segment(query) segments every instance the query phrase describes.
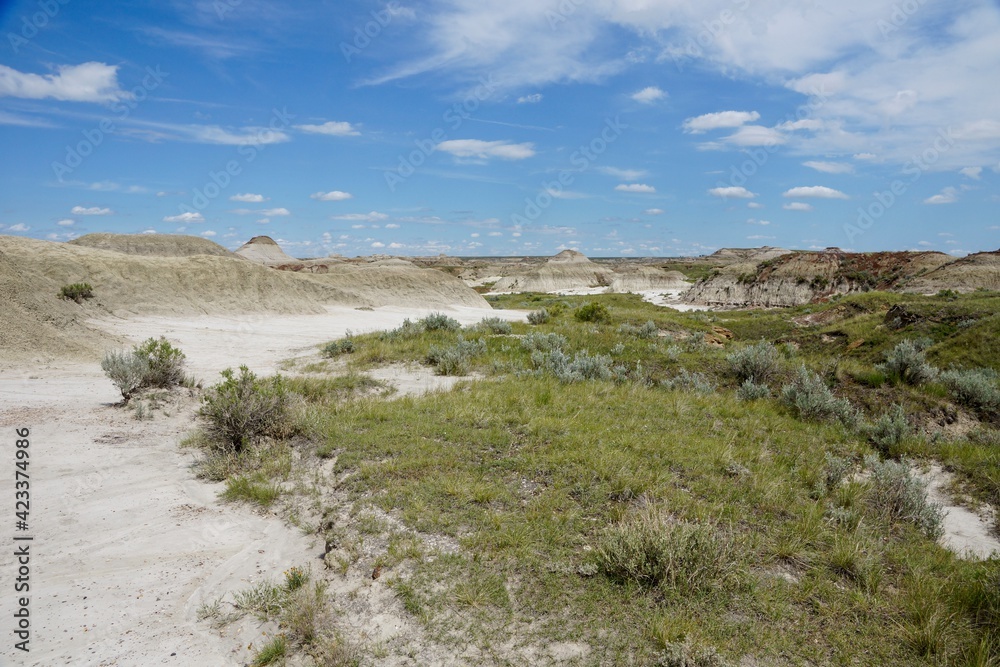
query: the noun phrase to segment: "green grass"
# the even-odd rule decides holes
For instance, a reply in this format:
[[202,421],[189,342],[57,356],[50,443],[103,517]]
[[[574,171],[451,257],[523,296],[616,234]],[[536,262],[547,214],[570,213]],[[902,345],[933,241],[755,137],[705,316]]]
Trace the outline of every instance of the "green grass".
[[[940,368],[968,362],[995,369],[997,295],[977,294],[950,299],[871,293],[783,311],[679,313],[657,308],[632,295],[577,297],[519,294],[489,298],[496,307],[550,311],[549,322],[476,331],[407,327],[390,334],[357,335],[347,366],[355,372],[392,362],[425,363],[430,352],[482,337],[486,349],[469,350],[468,369],[490,378],[447,392],[387,401],[364,397],[374,389],[364,379],[289,379],[289,390],[304,397],[312,425],[299,452],[306,469],[318,465],[315,455],[330,458],[335,487],[317,489],[353,506],[346,529],[360,550],[340,571],[372,566],[360,554],[372,544],[403,607],[434,641],[486,651],[580,640],[592,648],[584,664],[656,664],[656,660],[754,660],[779,664],[992,664],[1000,644],[1000,561],[964,562],[935,543],[924,515],[909,502],[921,490],[898,484],[890,488],[851,475],[875,465],[873,441],[888,455],[940,460],[979,498],[1000,503],[1000,438],[988,423],[967,437],[940,432],[941,415],[978,416],[953,402],[942,384],[894,384],[874,368],[903,339],[930,338],[927,360]],[[861,411],[862,424],[805,421],[778,397],[801,365],[811,370],[836,399],[849,398]],[[538,370],[531,357],[544,335],[566,354],[610,357],[610,378],[565,382]],[[777,346],[762,368],[749,374],[768,385],[772,396],[742,401],[736,391],[749,373],[735,373],[727,355],[763,340]],[[258,470],[238,476],[247,498],[285,473]],[[698,372],[713,389],[698,394],[671,380]],[[735,340],[718,349],[701,342],[717,326],[733,332]],[[600,303],[608,315],[583,323],[573,316],[585,303]],[[895,329],[885,323],[891,306],[905,307],[913,323]],[[666,336],[638,337],[633,332],[649,321]],[[801,316],[824,314],[824,324],[803,326]],[[437,538],[459,546],[438,551]],[[877,430],[865,427],[888,413]]]

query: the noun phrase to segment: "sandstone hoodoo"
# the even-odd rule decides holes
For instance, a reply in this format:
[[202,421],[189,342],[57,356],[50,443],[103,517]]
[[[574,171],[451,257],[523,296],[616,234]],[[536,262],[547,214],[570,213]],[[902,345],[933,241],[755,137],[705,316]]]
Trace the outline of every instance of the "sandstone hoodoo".
[[297,263],[296,259],[286,254],[272,238],[263,235],[251,238],[248,242],[234,252],[238,255],[253,262],[270,266],[275,265]]

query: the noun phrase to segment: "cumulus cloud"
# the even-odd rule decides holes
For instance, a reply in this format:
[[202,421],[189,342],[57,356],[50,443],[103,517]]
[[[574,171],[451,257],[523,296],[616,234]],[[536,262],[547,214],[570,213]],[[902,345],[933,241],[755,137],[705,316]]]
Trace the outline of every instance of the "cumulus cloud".
[[644,104],[650,104],[665,97],[666,93],[656,86],[649,86],[631,95],[631,99]]
[[129,98],[129,94],[120,89],[117,79],[118,66],[97,62],[88,62],[78,65],[65,65],[57,67],[57,73],[45,75],[23,73],[4,65],[0,65],[0,97],[7,96],[28,99],[41,99],[50,98],[63,101],[107,103]]
[[75,223],[75,221],[71,219],[62,219],[56,222],[56,224],[60,226],[73,226]]
[[948,204],[955,203],[957,200],[957,189],[953,187],[946,187],[938,194],[924,200],[924,203],[933,205]]
[[313,199],[321,201],[341,201],[353,198],[353,194],[341,191],[336,190],[328,192],[317,192],[309,196]]
[[104,215],[110,215],[115,212],[109,208],[75,206],[71,209],[71,213],[75,215],[93,216]]
[[269,217],[283,216],[287,216],[291,215],[290,211],[286,208],[274,208],[270,209],[265,209],[259,212],[264,216]]
[[243,194],[237,194],[229,198],[230,201],[249,203],[261,203],[269,199],[260,194],[245,193]]
[[645,215],[661,215],[665,213],[664,209],[655,208],[651,208],[643,211],[642,213]]
[[471,139],[457,139],[441,142],[435,146],[435,150],[446,152],[460,158],[469,158],[488,159],[494,157],[509,160],[519,160],[529,158],[535,155],[533,143],[521,143],[515,144],[505,141],[487,141]]
[[743,187],[733,186],[727,187],[719,187],[711,189],[707,192],[711,195],[725,199],[750,199],[756,197],[756,194]]
[[656,192],[655,187],[645,184],[633,183],[635,184],[620,184],[614,188],[615,190],[621,192],[633,193],[652,194]]
[[216,236],[217,234],[218,233],[213,230],[205,230],[207,231],[203,231],[200,235],[204,237],[209,238]]
[[530,94],[531,95],[522,96],[517,99],[517,104],[534,104],[539,102],[543,99],[543,95],[538,93]]
[[725,128],[736,128],[759,119],[761,115],[755,111],[750,112],[740,111],[722,111],[685,119],[683,126],[685,131],[694,134],[700,134],[710,130]]
[[782,209],[793,211],[798,211],[807,212],[813,210],[813,208],[810,204],[802,202],[791,202],[784,205]]
[[200,223],[205,221],[204,216],[199,212],[187,212],[176,215],[164,217],[162,221],[172,223]]
[[848,195],[840,191],[824,186],[803,186],[789,189],[782,195],[787,198],[814,198],[837,199],[849,199]]
[[820,161],[807,161],[802,164],[810,168],[824,173],[835,174],[843,174],[852,173],[854,170],[853,166],[847,163]]
[[967,167],[960,170],[960,173],[965,176],[974,180],[980,180],[982,171],[982,167]]
[[295,125],[294,127],[302,132],[334,136],[356,136],[360,135],[360,131],[348,122],[343,122],[329,121],[321,124],[309,124]]

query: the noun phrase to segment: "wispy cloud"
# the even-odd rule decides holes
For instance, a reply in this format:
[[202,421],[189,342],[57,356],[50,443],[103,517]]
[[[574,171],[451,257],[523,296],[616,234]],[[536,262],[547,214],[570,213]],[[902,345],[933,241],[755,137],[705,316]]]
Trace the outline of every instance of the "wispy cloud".
[[849,199],[848,195],[838,190],[824,186],[804,186],[792,188],[783,193],[783,196],[787,198],[814,198],[837,199]]
[[517,99],[517,104],[534,104],[538,103],[543,99],[543,95],[539,93],[529,94],[531,95],[522,96]]
[[957,195],[958,193],[957,189],[953,187],[946,187],[938,194],[930,197],[924,200],[924,203],[933,205],[948,204],[955,203],[958,199]]
[[736,128],[759,119],[761,115],[755,111],[750,112],[742,111],[724,111],[722,112],[710,113],[695,117],[686,119],[683,125],[685,131],[694,134],[700,134],[711,130]]
[[335,190],[334,191],[324,192],[317,192],[311,195],[310,198],[321,201],[342,201],[352,199],[353,195],[347,192]]
[[229,198],[230,201],[249,203],[261,203],[268,200],[262,194],[244,193],[234,195]]
[[812,211],[813,209],[812,205],[802,202],[791,202],[783,205],[783,209],[791,211],[796,211],[805,212]]
[[57,67],[57,73],[42,75],[21,72],[5,65],[0,65],[0,97],[14,97],[28,99],[44,99],[48,98],[64,101],[106,103],[113,102],[130,97],[129,93],[120,89],[117,77],[118,66],[97,62],[89,62],[78,65],[64,65]]
[[507,160],[519,160],[529,158],[536,154],[532,143],[512,143],[505,141],[486,141],[471,139],[457,139],[441,142],[435,146],[435,150],[446,152],[460,158],[469,158],[488,159],[494,157]]
[[361,134],[359,130],[349,122],[329,121],[321,124],[307,124],[295,125],[294,128],[307,133],[318,134],[332,136],[358,136]]
[[344,215],[330,216],[334,220],[355,221],[376,222],[388,219],[390,216],[379,212],[373,211],[366,214],[362,213],[342,214]]
[[648,175],[648,171],[637,169],[624,169],[608,166],[603,167],[598,167],[597,171],[614,177],[623,181],[635,181]]
[[643,104],[651,104],[667,96],[666,92],[655,86],[649,86],[631,95],[631,99],[632,99]]
[[806,161],[802,165],[823,173],[836,174],[844,174],[853,173],[854,169],[853,165],[847,163],[820,161]]
[[77,205],[71,209],[71,213],[75,215],[88,216],[93,216],[110,215],[114,213],[113,209],[98,207],[85,207]]
[[163,222],[174,223],[200,223],[206,221],[200,212],[186,212],[176,215],[163,217]]
[[645,184],[640,184],[636,183],[634,184],[621,184],[615,187],[615,190],[621,192],[647,194],[652,194],[656,192],[655,187]]

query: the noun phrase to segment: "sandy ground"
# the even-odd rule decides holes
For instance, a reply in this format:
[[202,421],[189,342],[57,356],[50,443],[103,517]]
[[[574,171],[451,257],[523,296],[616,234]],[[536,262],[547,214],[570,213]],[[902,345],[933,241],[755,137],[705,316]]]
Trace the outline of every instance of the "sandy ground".
[[[682,312],[711,310],[708,306],[685,303],[681,299],[681,295],[686,292],[688,288],[671,290],[646,290],[634,292],[642,296],[643,300],[658,306],[669,308]],[[549,293],[562,296],[586,296],[611,293],[607,287],[586,287],[577,289],[556,291]],[[490,295],[512,294],[514,292],[489,292]]]
[[954,478],[938,465],[932,465],[923,478],[928,481],[928,496],[930,500],[942,505],[946,511],[944,522],[945,534],[940,541],[943,545],[966,558],[977,559],[987,559],[994,554],[1000,556],[1000,541],[990,529],[994,520],[995,512],[992,507],[984,506],[977,512],[956,504],[946,490]]
[[[113,407],[120,397],[95,363],[56,363],[31,367],[0,364],[0,426],[5,442],[1,448],[11,460],[0,487],[13,512],[14,428],[31,428],[30,464],[31,498],[30,530],[32,638],[28,655],[13,655],[8,643],[0,652],[0,665],[244,665],[263,636],[253,618],[233,625],[221,636],[196,619],[199,605],[294,565],[317,564],[324,549],[274,516],[261,514],[243,506],[223,505],[216,498],[222,487],[197,480],[192,473],[193,454],[178,449],[179,440],[192,428],[196,399],[182,395],[149,421],[136,421],[131,411]],[[102,321],[103,328],[136,341],[164,334],[186,353],[190,371],[212,383],[221,369],[243,363],[260,373],[274,372],[282,359],[314,353],[317,345],[347,333],[391,328],[427,314],[427,310],[330,308],[326,315],[174,318],[154,317]],[[431,374],[392,369],[381,374],[406,394],[434,387]],[[488,315],[520,319],[525,313],[462,308],[446,311],[464,323],[473,323]],[[13,594],[0,595],[0,617],[8,620],[3,632],[9,642],[14,608]],[[13,548],[4,548],[0,557],[0,572],[13,572]],[[14,516],[9,517],[7,540],[14,536]]]

